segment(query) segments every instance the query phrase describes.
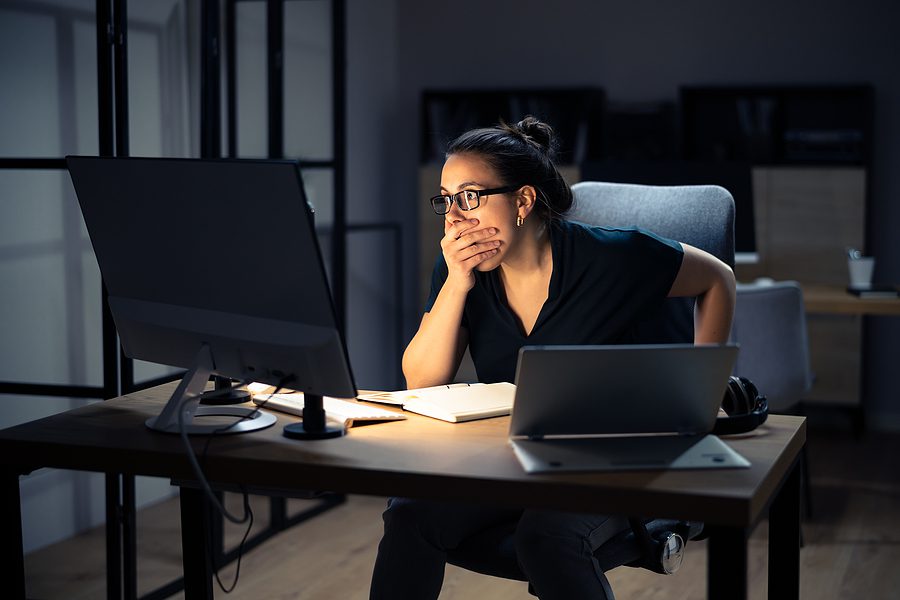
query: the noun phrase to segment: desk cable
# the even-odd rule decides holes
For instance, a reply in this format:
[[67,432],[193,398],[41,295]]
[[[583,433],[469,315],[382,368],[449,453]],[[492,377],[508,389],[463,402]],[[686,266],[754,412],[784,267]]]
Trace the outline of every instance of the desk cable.
[[[187,456],[194,472],[208,499],[221,515],[232,523],[239,524],[248,523],[238,548],[235,577],[231,585],[226,588],[220,579],[218,565],[214,564],[214,575],[217,583],[224,593],[231,593],[235,588],[239,579],[241,562],[244,545],[252,528],[254,520],[253,514],[249,501],[249,495],[243,487],[239,485],[243,498],[244,515],[240,517],[231,514],[225,507],[213,491],[191,446],[184,421],[184,406],[195,397],[186,395],[181,401],[178,410],[178,417],[179,433],[186,450]],[[268,400],[259,404],[250,412],[231,423],[215,430],[208,436],[201,454],[201,461],[205,463],[208,449],[214,437],[227,431],[242,421],[255,417]],[[293,377],[286,377],[279,382],[273,394],[277,394]],[[250,382],[244,381],[233,385],[232,389]]]

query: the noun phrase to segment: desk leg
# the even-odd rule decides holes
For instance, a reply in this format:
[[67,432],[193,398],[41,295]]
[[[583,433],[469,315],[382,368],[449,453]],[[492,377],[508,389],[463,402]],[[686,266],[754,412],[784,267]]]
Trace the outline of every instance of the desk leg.
[[3,470],[0,491],[0,514],[7,525],[1,528],[8,533],[2,535],[4,542],[1,553],[6,557],[0,563],[0,581],[4,582],[5,591],[13,598],[25,598],[25,575],[24,564],[19,477],[18,473]]
[[800,466],[796,462],[789,475],[771,505],[769,511],[768,576],[769,599],[794,600],[799,599],[800,541]]
[[121,520],[122,534],[122,555],[124,600],[137,600],[137,546],[136,523],[136,484],[134,475],[122,474],[122,516]]
[[185,598],[191,600],[199,599],[212,600],[213,596],[212,579],[212,551],[209,543],[211,531],[211,517],[212,507],[203,490],[181,487],[180,494],[182,541]]
[[121,498],[121,478],[119,473],[106,473],[105,477],[106,503],[106,566],[107,600],[120,600],[122,596],[122,540],[121,513],[122,509]]
[[707,578],[707,598],[711,600],[746,600],[748,576],[747,565],[747,531],[742,528],[730,528],[722,527],[713,529],[708,540],[707,551],[708,555]]

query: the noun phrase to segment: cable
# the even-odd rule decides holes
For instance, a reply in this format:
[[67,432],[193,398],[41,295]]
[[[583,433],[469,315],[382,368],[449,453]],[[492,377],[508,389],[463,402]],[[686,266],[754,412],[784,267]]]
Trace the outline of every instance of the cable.
[[[235,577],[230,587],[226,589],[220,578],[217,564],[214,569],[215,578],[222,591],[227,594],[234,590],[239,580],[240,568],[244,545],[253,525],[253,514],[249,501],[249,495],[243,487],[240,488],[243,495],[244,515],[239,518],[231,514],[219,500],[213,491],[191,446],[184,421],[184,407],[189,401],[194,400],[194,396],[185,395],[181,400],[178,407],[178,417],[179,433],[186,450],[187,455],[195,475],[210,502],[224,518],[235,524],[249,523],[239,544]],[[217,435],[225,432],[244,420],[254,417],[267,402],[268,398],[259,404],[250,412],[231,423],[215,430],[210,434],[205,443],[201,455],[201,459],[205,464],[207,452],[213,438]],[[294,376],[287,376],[280,381],[272,395],[277,394]],[[242,382],[231,386],[233,388],[249,382]]]
[[[226,519],[236,524],[243,524],[250,518],[246,512],[243,517],[239,518],[232,515],[219,501],[213,492],[205,476],[189,441],[184,421],[184,406],[195,398],[187,395],[179,402],[178,413],[178,422],[180,436],[185,447],[188,458],[194,472],[203,489],[212,503]],[[213,432],[204,447],[204,458],[213,436],[226,431],[238,423],[258,413],[266,400],[251,412],[232,423]],[[289,376],[280,381],[274,393],[278,393],[285,383],[294,378]]]
[[236,569],[233,582],[230,587],[226,588],[220,578],[218,564],[214,569],[214,575],[217,583],[224,593],[229,594],[235,589],[239,579],[244,546],[254,523],[253,513],[249,501],[249,496],[246,492],[242,490],[244,503],[245,514],[249,514],[249,522],[240,543],[238,547],[238,552],[236,562]]

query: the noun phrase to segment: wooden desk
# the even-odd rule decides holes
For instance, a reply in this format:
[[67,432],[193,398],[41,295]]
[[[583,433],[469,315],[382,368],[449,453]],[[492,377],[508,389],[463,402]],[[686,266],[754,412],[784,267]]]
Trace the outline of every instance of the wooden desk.
[[863,373],[867,353],[865,318],[873,316],[900,316],[900,298],[860,298],[849,293],[841,286],[802,283],[804,303],[807,314],[811,367],[816,376],[816,382],[805,400],[825,405],[844,407],[850,410],[855,430],[859,435],[865,429],[867,386]]
[[[708,579],[709,598],[746,599],[747,571],[747,537],[759,520],[769,514],[769,595],[773,598],[798,598],[799,591],[799,495],[798,456],[806,440],[805,419],[776,415],[754,433],[729,439],[730,444],[753,463],[750,469],[711,471],[659,471],[589,474],[527,475],[521,468],[506,440],[508,417],[452,425],[412,414],[407,421],[355,427],[344,438],[310,442],[291,440],[281,436],[282,425],[295,419],[283,414],[273,428],[249,434],[217,437],[208,451],[205,472],[211,481],[289,492],[307,489],[385,496],[393,495],[501,505],[704,520],[710,528]],[[17,597],[25,595],[18,476],[40,467],[116,472],[183,479],[194,478],[179,437],[150,431],[143,425],[146,418],[157,413],[175,385],[166,385],[0,431],[0,467],[3,471],[0,507],[8,560],[0,562],[0,575]],[[186,598],[211,597],[208,551],[200,534],[183,538],[186,574],[200,568],[200,577],[186,577]],[[182,489],[182,514],[195,515],[203,499],[199,491]],[[198,438],[191,441],[199,453],[205,440]]]
[[851,294],[842,288],[831,286],[803,285],[804,302],[807,313],[814,314],[872,315],[893,316],[900,316],[900,298],[862,298]]

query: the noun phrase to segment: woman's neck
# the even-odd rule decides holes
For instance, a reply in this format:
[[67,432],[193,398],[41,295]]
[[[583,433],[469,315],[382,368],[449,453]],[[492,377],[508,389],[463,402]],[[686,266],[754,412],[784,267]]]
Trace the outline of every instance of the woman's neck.
[[548,272],[552,270],[552,255],[550,243],[549,228],[545,223],[526,224],[521,233],[515,251],[507,256],[499,266],[504,278],[510,278],[518,279],[531,277]]

